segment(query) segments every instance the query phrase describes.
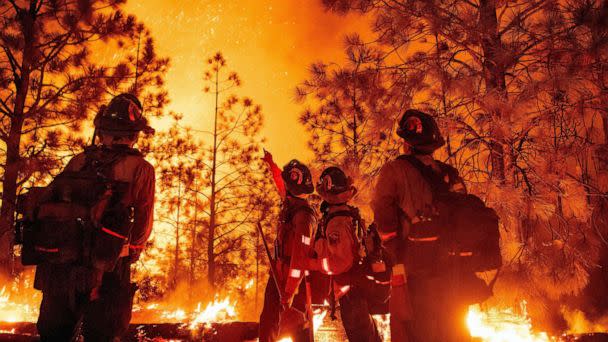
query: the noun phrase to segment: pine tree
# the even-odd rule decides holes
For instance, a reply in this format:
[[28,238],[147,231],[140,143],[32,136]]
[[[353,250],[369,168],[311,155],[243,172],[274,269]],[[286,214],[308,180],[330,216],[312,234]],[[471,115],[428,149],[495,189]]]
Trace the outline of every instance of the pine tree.
[[248,252],[245,239],[255,232],[255,224],[261,208],[256,205],[256,196],[268,196],[259,190],[257,175],[264,170],[260,158],[263,140],[259,135],[263,122],[262,108],[247,97],[239,97],[233,93],[242,83],[237,73],[227,70],[226,60],[219,52],[207,60],[208,69],[204,73],[205,86],[204,90],[213,97],[213,129],[209,132],[212,142],[206,151],[208,158],[203,179],[208,181],[203,186],[209,189],[205,196],[209,203],[209,215],[207,241],[207,280],[212,292],[219,278],[224,280],[238,274],[240,264],[237,260],[245,259]]

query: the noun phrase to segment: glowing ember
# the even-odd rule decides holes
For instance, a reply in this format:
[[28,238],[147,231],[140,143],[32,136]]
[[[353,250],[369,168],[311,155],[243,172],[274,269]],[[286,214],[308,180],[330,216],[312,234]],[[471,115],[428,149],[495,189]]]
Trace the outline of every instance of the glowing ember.
[[472,336],[479,338],[483,341],[488,342],[509,342],[513,341],[528,342],[536,342],[555,341],[555,339],[551,338],[544,332],[536,333],[532,332],[532,325],[530,319],[527,314],[525,300],[521,304],[521,314],[516,314],[512,308],[505,309],[491,308],[486,311],[481,311],[480,306],[476,305],[470,306],[467,318],[467,324]]

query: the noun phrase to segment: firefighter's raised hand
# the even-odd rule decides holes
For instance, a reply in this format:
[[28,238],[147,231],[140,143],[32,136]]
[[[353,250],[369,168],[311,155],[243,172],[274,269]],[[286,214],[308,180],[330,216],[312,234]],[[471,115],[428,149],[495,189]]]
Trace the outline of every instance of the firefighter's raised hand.
[[264,155],[261,159],[265,162],[270,165],[274,164],[273,157],[271,153],[264,149],[263,148]]

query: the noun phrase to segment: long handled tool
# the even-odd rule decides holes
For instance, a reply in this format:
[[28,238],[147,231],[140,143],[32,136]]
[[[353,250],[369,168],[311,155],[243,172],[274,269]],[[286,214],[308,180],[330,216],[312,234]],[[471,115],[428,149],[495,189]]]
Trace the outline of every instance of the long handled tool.
[[281,298],[281,293],[280,286],[278,280],[278,273],[276,267],[276,263],[272,256],[272,254],[268,246],[268,244],[263,231],[262,226],[260,222],[257,222],[257,225],[258,231],[260,235],[268,258],[270,266],[270,270],[271,276],[276,287],[280,300]]
[[[276,287],[279,299],[282,303],[281,290],[278,279],[278,272],[276,268],[276,263],[272,256],[271,252],[266,239],[260,222],[258,222],[257,227],[263,243],[270,264],[270,268],[271,276]],[[306,310],[307,310],[306,316],[307,316],[309,327],[309,341],[314,342],[314,324],[312,307],[311,290],[309,281],[307,276],[305,275],[306,294],[307,306]]]
[[309,323],[309,340],[310,342],[314,342],[314,314],[312,308],[312,295],[310,283],[309,278],[308,272],[306,272],[304,277],[306,292],[306,302],[307,300],[306,306],[307,316]]

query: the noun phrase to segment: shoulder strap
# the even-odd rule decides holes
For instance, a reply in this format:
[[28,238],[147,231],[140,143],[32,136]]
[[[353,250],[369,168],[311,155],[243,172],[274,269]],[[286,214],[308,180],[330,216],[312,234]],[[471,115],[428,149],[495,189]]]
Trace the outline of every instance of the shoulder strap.
[[88,171],[95,172],[100,178],[111,179],[111,172],[113,168],[119,161],[123,160],[126,156],[131,155],[142,156],[137,150],[129,148],[125,148],[109,149],[95,146],[85,149],[85,163],[81,169],[81,171]]
[[444,168],[440,167],[442,170],[441,174],[439,174],[430,166],[426,165],[419,159],[412,155],[400,155],[397,159],[406,161],[419,171],[422,176],[428,183],[431,187],[431,189],[434,194],[441,193],[449,192],[449,184],[444,181]]

